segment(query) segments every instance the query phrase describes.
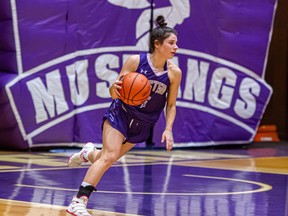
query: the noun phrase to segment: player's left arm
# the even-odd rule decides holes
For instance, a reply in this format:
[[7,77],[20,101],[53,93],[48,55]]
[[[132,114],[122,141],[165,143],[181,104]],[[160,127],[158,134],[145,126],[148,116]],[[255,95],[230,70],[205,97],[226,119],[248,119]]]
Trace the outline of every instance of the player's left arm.
[[173,133],[172,131],[174,122],[176,115],[176,101],[181,80],[182,74],[181,70],[174,64],[170,62],[168,74],[170,81],[170,86],[167,99],[166,110],[166,126],[164,132],[163,131],[161,142],[167,141],[166,142],[166,150],[169,151],[172,149],[173,145]]

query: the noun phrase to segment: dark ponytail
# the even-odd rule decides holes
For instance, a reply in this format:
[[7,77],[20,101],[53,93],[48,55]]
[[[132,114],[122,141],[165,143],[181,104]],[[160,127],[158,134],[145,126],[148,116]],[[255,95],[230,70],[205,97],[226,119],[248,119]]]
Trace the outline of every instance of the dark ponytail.
[[167,23],[165,22],[165,18],[161,15],[157,17],[156,20],[156,26],[159,27],[163,28],[167,26]]
[[161,15],[156,18],[156,28],[153,29],[150,34],[149,45],[149,53],[153,53],[155,49],[155,45],[154,44],[155,40],[157,40],[162,44],[164,40],[170,36],[172,34],[178,35],[177,34],[177,32],[173,28],[167,27],[167,23],[165,22],[165,18]]

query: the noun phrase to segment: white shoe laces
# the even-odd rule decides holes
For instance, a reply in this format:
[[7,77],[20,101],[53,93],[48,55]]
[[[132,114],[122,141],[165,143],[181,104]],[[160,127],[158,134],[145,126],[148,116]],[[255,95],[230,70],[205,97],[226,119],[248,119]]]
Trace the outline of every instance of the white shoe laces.
[[91,216],[91,214],[87,211],[86,207],[87,203],[87,199],[83,198],[80,198],[74,197],[71,204],[70,205],[69,212],[72,213],[77,216]]

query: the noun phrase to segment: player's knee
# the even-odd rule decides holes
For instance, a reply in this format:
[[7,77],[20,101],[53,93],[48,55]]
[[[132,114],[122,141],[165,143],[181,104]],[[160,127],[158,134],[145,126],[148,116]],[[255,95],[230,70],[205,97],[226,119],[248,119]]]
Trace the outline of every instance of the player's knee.
[[114,162],[116,162],[118,158],[118,154],[116,153],[108,153],[110,154],[106,154],[103,156],[103,160],[104,162],[107,166],[111,166]]

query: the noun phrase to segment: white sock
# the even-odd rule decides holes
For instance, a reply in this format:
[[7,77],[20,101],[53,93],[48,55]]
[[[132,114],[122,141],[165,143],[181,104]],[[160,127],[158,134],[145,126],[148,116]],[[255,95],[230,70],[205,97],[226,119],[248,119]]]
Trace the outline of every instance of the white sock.
[[95,146],[93,149],[94,150],[86,151],[83,155],[84,159],[85,159],[90,162],[92,162],[88,159],[90,158],[88,157],[90,152],[95,150]]
[[89,158],[88,157],[88,156],[91,151],[88,151],[83,154],[84,159],[85,159],[90,162]]
[[81,186],[85,187],[88,186],[92,186],[92,185],[88,183],[83,181],[81,184]]

